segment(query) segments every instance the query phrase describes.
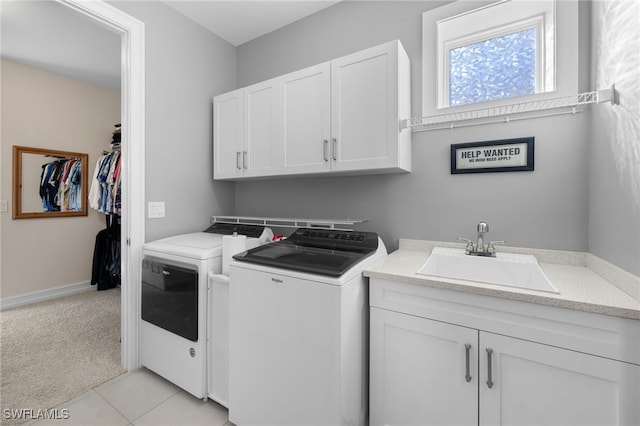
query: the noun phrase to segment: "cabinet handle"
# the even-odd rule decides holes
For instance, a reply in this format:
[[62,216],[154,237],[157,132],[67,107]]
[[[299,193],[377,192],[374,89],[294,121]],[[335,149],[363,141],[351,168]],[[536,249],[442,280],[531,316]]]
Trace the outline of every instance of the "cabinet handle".
[[328,152],[329,144],[327,139],[324,139],[323,142],[323,157],[325,162],[328,162],[329,160],[329,154]]
[[493,350],[490,348],[486,348],[487,356],[488,379],[486,383],[488,388],[492,388],[494,384],[492,380],[492,356]]
[[272,282],[277,283],[283,283],[283,280],[282,279],[272,278],[271,277]]
[[242,168],[240,162],[241,153],[242,152],[238,151],[236,157],[236,166],[238,170],[242,170],[240,169]]
[[336,161],[337,161],[337,140],[336,138],[332,138],[332,142],[333,160]]
[[243,162],[243,168],[246,169],[247,169],[247,155],[248,155],[247,151],[243,151],[243,159],[242,164]]
[[466,369],[466,374],[465,376],[466,382],[471,382],[472,378],[470,374],[470,354],[471,344],[466,343],[465,345],[465,349],[466,363],[465,361]]

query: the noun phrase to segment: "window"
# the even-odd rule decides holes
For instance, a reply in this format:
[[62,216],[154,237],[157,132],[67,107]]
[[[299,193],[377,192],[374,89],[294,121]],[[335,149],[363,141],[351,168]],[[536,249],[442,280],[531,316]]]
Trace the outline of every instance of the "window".
[[530,28],[485,40],[464,45],[448,50],[448,76],[448,90],[444,101],[450,106],[454,106],[526,95],[535,94],[537,85],[536,60],[536,42],[537,34],[535,28]]
[[[490,3],[459,1],[423,13],[423,116],[442,114],[439,109],[454,107],[467,109],[478,103],[488,103],[493,106],[523,101],[515,98],[525,97],[529,100],[545,93],[556,92],[561,88],[560,95],[577,93],[578,2],[557,2],[553,0],[506,0]],[[558,43],[559,35],[563,39]]]

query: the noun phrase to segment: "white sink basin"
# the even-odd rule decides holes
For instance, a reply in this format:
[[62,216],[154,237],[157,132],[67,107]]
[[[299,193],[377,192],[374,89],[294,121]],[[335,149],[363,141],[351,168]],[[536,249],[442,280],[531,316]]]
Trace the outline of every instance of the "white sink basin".
[[560,293],[548,279],[539,266],[535,257],[530,255],[497,252],[496,257],[486,257],[466,255],[464,249],[435,247],[425,263],[417,272],[419,274],[487,283],[555,293]]

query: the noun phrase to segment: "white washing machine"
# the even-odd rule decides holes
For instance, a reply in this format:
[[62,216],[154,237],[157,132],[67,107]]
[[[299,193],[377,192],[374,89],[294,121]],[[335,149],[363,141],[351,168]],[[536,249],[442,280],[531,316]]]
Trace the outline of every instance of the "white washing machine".
[[208,306],[207,301],[208,273],[221,273],[223,252],[223,237],[231,235],[246,235],[247,248],[256,247],[271,241],[274,233],[264,226],[215,223],[205,231],[175,236],[147,243],[143,248],[141,310],[139,329],[139,363],[199,398],[207,399],[207,327]]
[[384,244],[375,233],[331,230],[299,229],[286,240],[253,249],[234,256],[230,266],[230,305],[229,420],[238,426],[253,425],[301,426],[306,425],[366,425],[368,412],[368,286],[362,270],[387,254]]

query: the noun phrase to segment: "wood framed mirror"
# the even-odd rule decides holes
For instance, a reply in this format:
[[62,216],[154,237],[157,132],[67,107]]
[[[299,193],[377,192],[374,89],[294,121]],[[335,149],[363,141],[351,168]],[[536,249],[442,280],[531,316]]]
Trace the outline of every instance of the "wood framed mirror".
[[39,148],[19,146],[13,146],[13,219],[87,216],[88,166],[88,154]]

